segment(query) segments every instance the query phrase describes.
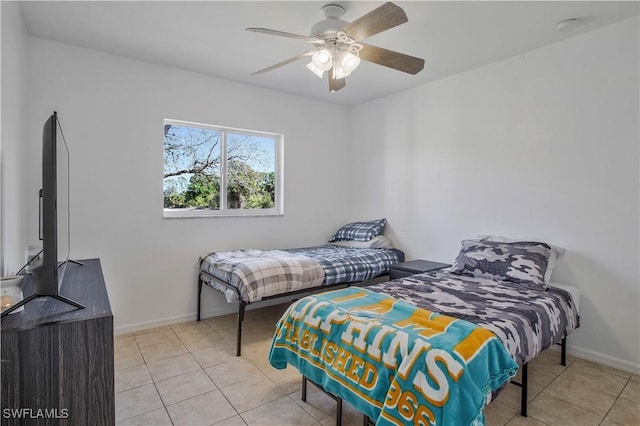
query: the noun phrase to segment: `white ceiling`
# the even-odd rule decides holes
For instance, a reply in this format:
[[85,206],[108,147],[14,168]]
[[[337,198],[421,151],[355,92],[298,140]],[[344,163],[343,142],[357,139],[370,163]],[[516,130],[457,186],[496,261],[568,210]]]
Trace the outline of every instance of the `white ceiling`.
[[[346,87],[335,94],[328,93],[328,81],[319,79],[306,69],[304,59],[262,75],[250,76],[253,72],[306,51],[310,45],[298,40],[244,31],[246,27],[263,27],[307,36],[312,25],[323,18],[320,9],[327,1],[192,1],[80,2],[68,1],[20,2],[27,30],[32,35],[160,64],[167,65],[302,96],[348,105],[354,105],[523,53],[638,14],[639,2],[587,1],[500,1],[496,2],[426,1],[395,2],[407,13],[409,22],[367,39],[367,43],[423,58],[427,61],[424,70],[415,76],[365,62],[348,78]],[[332,1],[347,9],[343,20],[352,21],[384,3],[367,1]],[[569,18],[577,18],[581,25],[571,33],[556,32],[556,23]]]

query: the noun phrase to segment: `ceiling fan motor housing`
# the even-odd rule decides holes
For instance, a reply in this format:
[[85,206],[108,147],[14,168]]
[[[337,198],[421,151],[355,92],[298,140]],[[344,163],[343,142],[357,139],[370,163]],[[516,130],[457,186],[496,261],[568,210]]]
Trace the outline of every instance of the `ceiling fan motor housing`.
[[326,19],[316,23],[312,26],[310,34],[311,37],[316,37],[323,40],[328,40],[337,39],[337,31],[349,23],[349,22],[339,19],[345,12],[345,10],[342,6],[334,4],[328,4],[320,8]]

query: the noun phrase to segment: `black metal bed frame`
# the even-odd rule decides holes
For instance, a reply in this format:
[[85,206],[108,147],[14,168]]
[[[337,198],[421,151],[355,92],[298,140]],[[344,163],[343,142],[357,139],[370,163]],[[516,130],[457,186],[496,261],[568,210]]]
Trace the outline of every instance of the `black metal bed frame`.
[[[349,287],[355,284],[361,284],[362,282],[339,283],[329,284],[324,284],[320,286],[302,289],[270,296],[266,296],[255,302],[249,302],[242,300],[240,290],[236,287],[202,270],[201,266],[203,259],[201,259],[198,277],[198,301],[197,320],[201,321],[201,300],[202,288],[205,283],[202,278],[202,273],[210,279],[227,287],[232,289],[237,293],[238,299],[238,318],[236,344],[236,356],[241,356],[242,321],[243,321],[246,308],[249,304],[253,304],[280,298],[284,298],[301,294],[319,292],[339,287]],[[389,275],[385,273],[371,279],[377,279]],[[218,291],[210,285],[206,286],[212,289]]]
[[[332,394],[324,389],[321,385],[317,384],[303,375],[302,380],[301,400],[306,402],[307,398],[307,382],[311,383],[324,393],[336,401],[337,405],[336,412],[336,426],[342,426],[342,408],[343,402],[342,398]],[[510,381],[510,383],[521,388],[521,408],[520,415],[527,418],[528,392],[528,363],[524,363],[521,367],[522,375],[521,382]],[[557,344],[561,346],[561,365],[566,366],[566,337],[565,337]],[[375,425],[375,422],[365,414],[363,414],[363,426],[371,426]]]
[[[520,414],[524,417],[527,417],[528,391],[528,363],[524,363],[521,367],[522,374],[521,382],[510,381],[512,382],[509,382],[521,388],[521,410]],[[561,365],[566,367],[566,335],[561,341],[556,344],[561,345]]]
[[[242,300],[240,290],[236,287],[204,271],[200,267],[198,275],[198,301],[197,320],[201,321],[201,295],[204,282],[202,279],[202,274],[215,281],[223,285],[236,291],[238,298],[238,316],[236,350],[236,356],[241,356],[242,321],[243,321],[246,308],[249,304],[267,301],[279,298],[283,298],[300,294],[317,292],[342,286],[347,287],[358,283],[338,283],[303,289],[285,293],[264,297],[255,302],[249,302]],[[521,367],[522,375],[521,382],[510,381],[510,383],[515,385],[521,388],[521,416],[527,417],[528,391],[528,363],[524,363]],[[311,382],[319,389],[336,401],[337,405],[336,422],[336,426],[341,426],[342,422],[342,398],[336,396],[326,391],[319,385],[302,375],[302,393],[301,397],[302,401],[306,401],[307,387],[307,381]],[[566,366],[566,337],[556,344],[561,345],[561,365]],[[365,426],[374,424],[368,416],[364,415],[363,424]],[[383,277],[388,274],[384,274],[372,279]],[[209,285],[207,286],[214,290],[218,290]],[[200,259],[200,265],[201,266],[203,259]]]

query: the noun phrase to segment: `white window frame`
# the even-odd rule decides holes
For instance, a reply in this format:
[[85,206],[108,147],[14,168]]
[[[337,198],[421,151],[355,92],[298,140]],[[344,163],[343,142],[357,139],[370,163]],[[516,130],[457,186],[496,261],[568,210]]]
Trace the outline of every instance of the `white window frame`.
[[[163,125],[174,125],[178,126],[202,128],[221,132],[221,161],[220,194],[220,208],[216,210],[187,208],[181,209],[174,209],[163,208],[163,218],[190,218],[223,217],[270,216],[284,216],[284,192],[283,187],[284,177],[284,160],[283,155],[284,135],[275,133],[235,128],[171,119],[165,119]],[[269,209],[231,209],[226,206],[227,196],[227,132],[252,136],[275,138],[275,184],[274,207]]]

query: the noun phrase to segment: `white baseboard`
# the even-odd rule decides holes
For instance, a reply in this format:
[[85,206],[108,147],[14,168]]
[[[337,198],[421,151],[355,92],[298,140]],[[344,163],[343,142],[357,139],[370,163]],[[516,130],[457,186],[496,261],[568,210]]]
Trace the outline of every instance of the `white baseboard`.
[[[155,328],[173,325],[197,320],[197,313],[193,313],[143,322],[117,327],[113,330],[115,335],[121,335],[145,330]],[[251,304],[246,307],[246,310],[258,309],[264,307],[285,303],[290,303],[294,300],[298,299],[314,292],[310,292],[280,297],[259,302],[255,304]],[[234,303],[229,303],[207,311],[202,311],[201,318],[204,319],[211,317],[232,314],[238,312],[238,305]],[[369,285],[383,282],[388,280],[388,275],[379,277],[366,281],[361,285]]]
[[[580,347],[568,345],[567,348],[567,354],[581,359],[589,361],[636,375],[640,375],[640,365],[636,364],[632,362],[608,355],[604,354]],[[549,349],[556,351],[560,351],[560,346],[554,345]]]
[[[197,313],[194,312],[189,314],[136,323],[114,328],[114,333],[116,336],[145,330],[155,328],[173,325],[197,320]],[[233,305],[229,305],[231,306],[205,311],[202,312],[201,316],[204,320],[209,317],[225,315],[235,313],[237,312],[237,307]]]
[[[114,335],[121,335],[145,330],[155,328],[174,325],[187,322],[194,321],[197,319],[197,312],[193,313],[177,316],[142,322],[114,328]],[[234,314],[238,312],[238,304],[231,303],[220,306],[216,308],[202,311],[201,316],[202,319],[230,314]],[[297,296],[290,296],[261,302],[257,304],[251,304],[246,307],[246,310],[258,309],[269,306],[285,303],[290,303]]]
[[629,361],[583,348],[579,347],[572,347],[567,351],[573,356],[600,364],[633,374],[640,375],[640,365]]

